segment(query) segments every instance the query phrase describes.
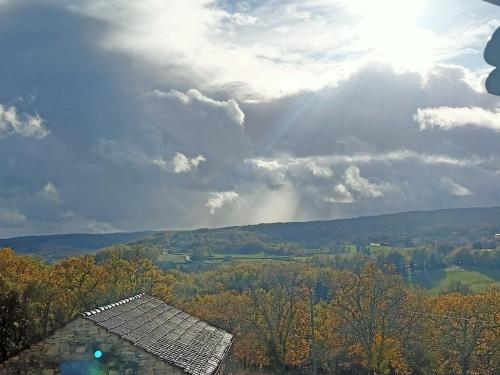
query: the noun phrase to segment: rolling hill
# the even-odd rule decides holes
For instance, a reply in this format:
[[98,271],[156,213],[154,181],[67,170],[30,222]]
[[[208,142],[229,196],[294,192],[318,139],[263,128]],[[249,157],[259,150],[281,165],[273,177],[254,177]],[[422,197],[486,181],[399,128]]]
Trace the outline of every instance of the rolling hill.
[[69,256],[92,252],[108,246],[135,241],[146,237],[154,233],[150,231],[144,232],[119,233],[99,234],[73,234],[55,235],[33,236],[20,237],[5,239],[0,239],[0,247],[12,247],[16,252],[38,255],[43,257],[48,260],[54,260]]
[[472,208],[429,211],[418,211],[338,220],[264,224],[213,229],[202,229],[187,231],[168,231],[155,233],[136,242],[146,246],[156,246],[167,251],[190,251],[202,247],[212,250],[240,250],[244,252],[250,247],[257,247],[259,251],[267,251],[272,252],[273,248],[287,246],[299,246],[306,249],[344,243],[366,244],[372,242],[388,242],[396,245],[405,246],[443,241],[456,243],[463,241],[471,242],[491,237],[495,233],[500,233],[500,207],[494,208]]
[[385,242],[398,246],[409,246],[439,242],[456,243],[483,240],[495,233],[500,233],[500,207],[492,208],[471,208],[428,211],[419,211],[337,220],[265,224],[221,228],[173,231],[96,234],[75,234],[21,237],[0,240],[0,247],[8,246],[19,252],[39,255],[49,260],[59,259],[65,256],[92,252],[118,244],[126,243],[147,248],[154,248],[171,253],[196,253],[202,251],[212,251],[224,253],[285,253],[291,249],[317,249],[323,247],[337,246],[344,243],[363,244],[374,242]]

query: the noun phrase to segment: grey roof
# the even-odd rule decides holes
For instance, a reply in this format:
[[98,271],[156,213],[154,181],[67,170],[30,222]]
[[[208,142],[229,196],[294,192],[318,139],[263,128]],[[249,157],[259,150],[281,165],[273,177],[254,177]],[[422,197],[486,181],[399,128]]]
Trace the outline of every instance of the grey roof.
[[139,347],[157,356],[162,360],[182,369],[187,373],[194,375],[210,375],[217,369],[226,355],[232,343],[232,335],[216,328],[157,299],[145,294],[141,294],[124,300],[83,313],[82,316]]

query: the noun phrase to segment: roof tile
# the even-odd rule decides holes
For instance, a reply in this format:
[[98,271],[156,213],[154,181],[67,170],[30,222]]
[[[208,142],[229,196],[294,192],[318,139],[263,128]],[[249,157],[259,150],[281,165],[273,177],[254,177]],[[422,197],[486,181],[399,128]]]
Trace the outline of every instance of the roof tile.
[[157,299],[145,294],[141,294],[130,298],[83,313],[82,316],[87,319],[143,349],[157,356],[162,360],[182,369],[187,373],[194,375],[210,375],[217,369],[227,353],[232,343],[233,336],[225,331],[220,330]]

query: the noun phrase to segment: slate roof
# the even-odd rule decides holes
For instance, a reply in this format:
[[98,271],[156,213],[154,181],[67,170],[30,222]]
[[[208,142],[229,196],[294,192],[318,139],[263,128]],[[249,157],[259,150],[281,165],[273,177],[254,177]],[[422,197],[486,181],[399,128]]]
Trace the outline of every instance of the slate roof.
[[155,298],[144,294],[142,294],[81,314],[84,318],[89,320],[143,349],[157,356],[161,359],[175,366],[183,369],[186,373],[194,375],[211,375],[216,371],[226,355],[232,343],[233,335],[218,329]]

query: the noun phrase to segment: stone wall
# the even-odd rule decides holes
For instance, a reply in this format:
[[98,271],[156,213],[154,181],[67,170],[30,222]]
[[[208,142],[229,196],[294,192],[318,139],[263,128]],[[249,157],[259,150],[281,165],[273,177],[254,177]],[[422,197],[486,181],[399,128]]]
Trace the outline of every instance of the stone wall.
[[[82,318],[77,318],[58,330],[51,336],[33,345],[0,365],[0,375],[32,374],[49,375],[59,374],[64,375],[96,374],[103,375],[138,375],[147,374],[178,375],[185,374],[182,370],[172,366],[114,334],[109,333],[92,322]],[[94,358],[94,354],[98,349],[104,354],[98,359]]]

